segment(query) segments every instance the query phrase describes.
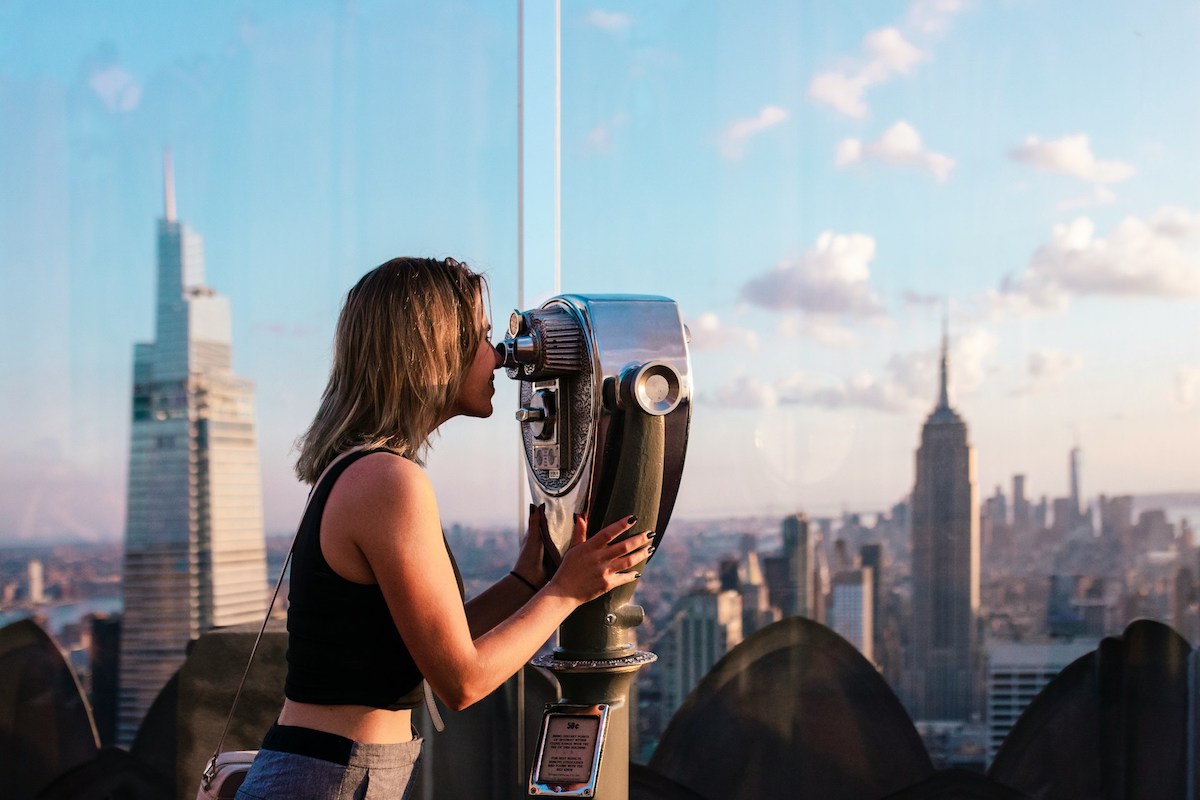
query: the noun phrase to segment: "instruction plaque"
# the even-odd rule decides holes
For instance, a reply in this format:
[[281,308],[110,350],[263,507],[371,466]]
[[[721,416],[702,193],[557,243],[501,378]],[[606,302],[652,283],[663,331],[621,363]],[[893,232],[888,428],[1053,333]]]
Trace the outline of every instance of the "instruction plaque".
[[607,704],[589,705],[551,704],[546,707],[529,783],[529,796],[594,797],[609,708]]

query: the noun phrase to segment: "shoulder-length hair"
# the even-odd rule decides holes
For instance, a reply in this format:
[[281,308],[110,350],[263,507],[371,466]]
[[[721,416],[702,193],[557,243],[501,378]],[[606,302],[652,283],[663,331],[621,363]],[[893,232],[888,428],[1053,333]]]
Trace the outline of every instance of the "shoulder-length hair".
[[307,431],[296,441],[299,453],[295,471],[301,480],[313,484],[326,466],[342,451],[359,446],[388,448],[419,463],[433,432],[449,415],[481,339],[486,285],[483,277],[455,259],[395,258],[366,273],[349,292],[338,319],[330,375],[317,414]]

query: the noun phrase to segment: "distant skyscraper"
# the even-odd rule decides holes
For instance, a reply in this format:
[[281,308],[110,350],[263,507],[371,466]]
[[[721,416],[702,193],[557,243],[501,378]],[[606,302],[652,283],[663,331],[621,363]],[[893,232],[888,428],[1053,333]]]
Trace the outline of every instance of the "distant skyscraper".
[[1072,526],[1076,525],[1082,517],[1083,509],[1080,488],[1080,448],[1076,446],[1071,449],[1069,460],[1070,502],[1070,511],[1073,515]]
[[873,571],[869,566],[859,569],[839,571],[832,576],[828,620],[829,627],[856,647],[868,661],[874,661],[874,622]]
[[1031,526],[1032,518],[1031,505],[1026,496],[1026,476],[1022,474],[1017,474],[1012,477],[1013,491],[1013,504],[1012,523],[1014,528],[1023,532]]
[[45,592],[44,567],[41,560],[33,559],[28,562],[27,566],[29,589],[29,600],[31,603],[38,604],[45,602]]
[[[732,589],[738,591],[741,597],[742,615],[742,634],[744,638],[780,619],[782,615],[778,607],[772,606],[757,551],[749,549],[740,558],[722,562],[721,589],[726,590]],[[727,574],[728,569],[733,574]]]
[[266,611],[265,547],[252,383],[232,373],[229,301],[204,285],[203,239],[175,219],[173,177],[169,155],[164,160],[165,214],[158,227],[155,342],[135,344],[124,570],[124,613],[121,634],[117,739],[128,745],[155,696],[183,661],[188,642],[212,627],[259,621]]
[[811,612],[808,577],[810,544],[809,539],[809,521],[802,512],[786,517],[781,524],[782,547],[780,555],[764,559],[763,566],[766,582],[769,588],[771,604],[779,608],[783,616],[809,616]]
[[996,642],[987,647],[987,697],[988,763],[994,758],[1004,740],[1018,718],[1042,689],[1068,665],[1096,648],[1097,640],[1077,640],[1069,642],[1036,643]]
[[663,672],[663,701],[666,719],[679,707],[687,696],[718,660],[743,640],[741,595],[735,590],[724,590],[714,581],[712,585],[698,586],[680,600],[674,616],[656,646]]
[[913,596],[910,663],[910,693],[915,719],[966,720],[979,710],[976,619],[979,606],[980,547],[975,456],[964,420],[951,408],[948,395],[948,336],[943,336],[939,401],[923,427],[920,447],[916,456],[916,479],[912,497],[912,574]]
[[827,621],[826,611],[827,592],[830,571],[824,545],[825,533],[819,531],[813,533],[809,548],[809,557],[808,618],[825,625]]
[[881,643],[881,633],[883,622],[881,614],[882,602],[881,588],[882,580],[883,554],[882,545],[878,543],[865,543],[860,546],[860,557],[859,561],[862,568],[870,568],[871,572],[872,615],[874,634],[873,650],[879,651]]
[[121,621],[120,617],[103,614],[90,614],[91,636],[89,658],[91,673],[89,698],[98,735],[102,746],[115,745],[116,739],[119,652]]

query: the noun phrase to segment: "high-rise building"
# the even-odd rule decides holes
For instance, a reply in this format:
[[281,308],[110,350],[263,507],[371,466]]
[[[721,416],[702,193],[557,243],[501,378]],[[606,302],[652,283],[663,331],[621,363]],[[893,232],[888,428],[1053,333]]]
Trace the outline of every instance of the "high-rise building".
[[943,335],[939,400],[922,429],[921,444],[916,456],[916,478],[912,498],[912,618],[909,660],[909,694],[914,718],[932,720],[967,720],[979,710],[980,684],[977,665],[977,617],[979,606],[980,548],[975,453],[969,442],[966,423],[950,404],[948,393],[948,336]]
[[779,555],[764,559],[763,568],[769,591],[771,604],[779,608],[783,616],[807,616],[811,615],[810,593],[808,577],[810,545],[809,538],[809,520],[802,512],[786,517],[781,525],[782,548]]
[[1172,625],[1177,632],[1190,642],[1194,643],[1200,640],[1200,589],[1197,585],[1192,569],[1187,566],[1178,566],[1175,572],[1171,589],[1171,604],[1170,608]]
[[116,743],[119,649],[121,625],[121,617],[104,614],[94,614],[90,616],[91,635],[89,662],[91,676],[89,698],[98,737],[102,746],[109,746]]
[[266,612],[266,577],[260,477],[255,427],[253,384],[232,373],[229,301],[204,285],[203,239],[176,219],[170,154],[164,160],[165,215],[158,225],[155,341],[135,344],[124,569],[124,612],[121,636],[117,739],[127,745],[158,692],[182,663],[189,642],[210,628],[260,620]]
[[874,621],[873,572],[871,567],[839,571],[832,576],[828,620],[829,627],[856,647],[868,661],[874,661]]
[[1030,527],[1032,520],[1031,504],[1026,496],[1026,476],[1022,474],[1015,474],[1012,478],[1013,501],[1012,506],[1012,525],[1016,529],[1024,533]]
[[813,533],[809,549],[809,553],[808,616],[812,620],[823,624],[827,623],[827,590],[830,570],[824,544],[826,533],[818,531]]
[[45,572],[43,563],[37,559],[31,559],[28,563],[27,568],[29,588],[29,601],[34,604],[40,604],[45,602]]
[[996,642],[987,647],[987,755],[989,764],[1018,718],[1043,688],[1069,664],[1096,648],[1098,641],[1091,639],[1066,642],[1038,643]]
[[737,590],[722,589],[716,580],[696,586],[679,601],[674,615],[656,646],[663,674],[662,683],[663,708],[668,718],[719,659],[743,640],[741,596]]
[[752,549],[744,552],[736,567],[736,582],[734,586],[741,596],[742,618],[742,638],[749,637],[757,631],[780,619],[782,615],[780,610],[770,604],[769,593],[764,577],[757,551]]
[[1080,487],[1080,448],[1076,446],[1071,449],[1069,457],[1069,474],[1070,506],[1069,510],[1072,515],[1072,526],[1078,524],[1083,514],[1083,508]]
[[871,568],[871,590],[872,602],[871,606],[873,625],[873,644],[872,648],[877,654],[880,649],[883,618],[881,614],[882,602],[881,587],[882,583],[883,551],[882,544],[873,542],[861,544],[859,561],[861,568]]

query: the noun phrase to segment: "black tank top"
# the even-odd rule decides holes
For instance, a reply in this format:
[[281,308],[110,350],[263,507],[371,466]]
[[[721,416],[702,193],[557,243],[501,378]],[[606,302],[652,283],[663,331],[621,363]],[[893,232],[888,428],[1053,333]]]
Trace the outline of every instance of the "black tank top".
[[[357,459],[385,449],[355,452],[336,464],[313,489],[313,497],[299,527],[292,560],[289,595],[286,697],[297,702],[338,705],[351,704],[391,710],[415,708],[423,701],[422,676],[399,633],[379,585],[356,584],[339,576],[326,561],[320,549],[320,523],[328,497],[337,478]],[[453,554],[449,555],[461,596],[464,588]]]

